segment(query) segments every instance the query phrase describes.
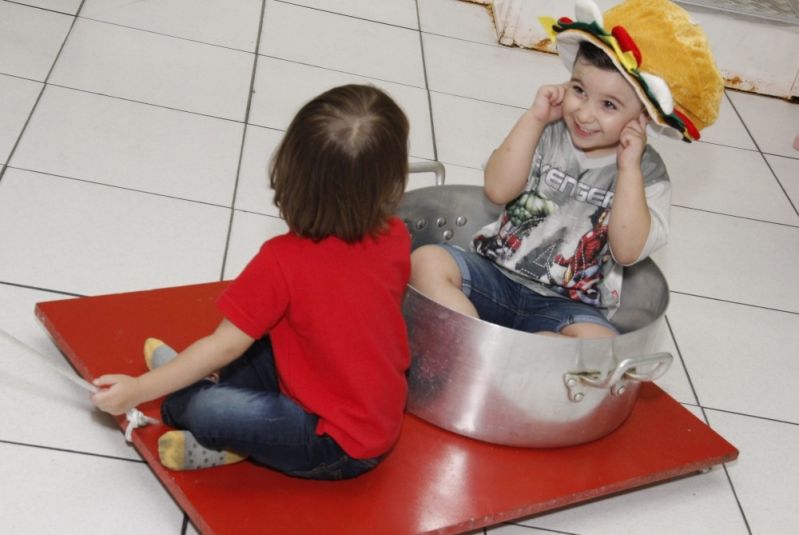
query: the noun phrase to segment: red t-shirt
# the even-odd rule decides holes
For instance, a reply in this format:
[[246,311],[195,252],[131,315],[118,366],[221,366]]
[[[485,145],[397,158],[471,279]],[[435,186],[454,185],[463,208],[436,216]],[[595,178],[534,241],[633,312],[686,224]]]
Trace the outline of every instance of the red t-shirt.
[[406,328],[400,307],[410,272],[410,238],[404,223],[392,217],[387,231],[376,239],[368,238],[351,245],[333,236],[317,242],[289,233],[268,240],[239,276],[218,299],[218,306],[226,318],[248,335],[257,339],[268,333],[272,342],[281,390],[309,412],[318,415],[317,435],[328,434],[353,458],[370,458],[387,452],[398,438],[407,394],[406,372],[410,361]]

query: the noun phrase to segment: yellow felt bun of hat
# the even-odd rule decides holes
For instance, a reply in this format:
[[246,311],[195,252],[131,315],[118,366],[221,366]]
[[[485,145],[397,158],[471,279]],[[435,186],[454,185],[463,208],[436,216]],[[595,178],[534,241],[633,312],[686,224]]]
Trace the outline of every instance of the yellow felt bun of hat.
[[668,0],[628,0],[604,12],[605,28],[622,25],[631,36],[641,52],[642,60],[639,66],[640,71],[657,75],[666,82],[671,92],[675,107],[682,111],[700,131],[713,123],[717,118],[724,87],[723,80],[715,65],[705,33],[698,24],[694,23],[686,11]]
[[541,21],[555,39],[560,57],[566,67],[572,69],[580,43],[587,40],[605,52],[625,79],[630,83],[652,119],[649,126],[652,131],[687,141],[698,139],[700,130],[713,123],[717,117],[723,91],[723,80],[715,65],[706,37],[700,26],[693,22],[686,11],[669,0],[627,0],[609,10],[603,15],[592,0],[575,0],[576,22],[567,17],[556,20],[542,17]]

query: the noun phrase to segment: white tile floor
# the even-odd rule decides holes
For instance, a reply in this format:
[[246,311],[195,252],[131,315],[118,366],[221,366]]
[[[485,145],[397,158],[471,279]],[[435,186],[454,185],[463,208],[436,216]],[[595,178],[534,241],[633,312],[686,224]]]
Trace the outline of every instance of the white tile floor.
[[[563,80],[567,74],[555,57],[497,46],[484,8],[454,0],[34,0],[0,1],[0,326],[46,354],[55,366],[69,367],[32,316],[36,301],[202,282],[234,277],[264,238],[283,231],[263,178],[266,161],[299,104],[329,86],[364,80],[388,90],[405,109],[412,123],[412,158],[444,161],[450,183],[481,183],[480,167],[542,83]],[[794,534],[799,528],[799,395],[795,384],[799,371],[799,285],[789,278],[799,260],[799,154],[790,146],[799,129],[799,106],[772,98],[729,92],[720,119],[695,146],[655,140],[670,168],[674,185],[673,234],[669,247],[655,255],[673,290],[664,344],[679,360],[660,384],[741,450],[740,460],[705,473],[487,530],[493,534]],[[15,347],[0,341],[0,532],[12,534],[181,533],[195,530],[109,419],[92,410],[85,394]],[[432,183],[429,177],[413,177],[412,188]]]

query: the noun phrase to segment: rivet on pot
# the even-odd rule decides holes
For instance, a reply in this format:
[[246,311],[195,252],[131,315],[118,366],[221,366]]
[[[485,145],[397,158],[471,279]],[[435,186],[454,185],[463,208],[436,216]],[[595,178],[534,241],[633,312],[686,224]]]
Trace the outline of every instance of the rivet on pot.
[[443,238],[448,241],[449,240],[453,237],[453,233],[450,229],[446,230],[442,233]]
[[418,221],[417,219],[416,226],[417,230],[421,230],[425,228],[427,225],[427,221],[424,219],[419,219]]
[[438,227],[442,227],[446,225],[447,221],[445,217],[441,216],[436,219],[436,223]]
[[573,394],[573,400],[576,402],[580,402],[584,397],[584,393],[580,392]]
[[621,396],[625,393],[626,389],[626,385],[624,384],[621,384],[614,386],[612,390],[612,393],[617,396]]
[[467,222],[467,218],[463,216],[459,216],[456,220],[456,225],[459,226],[464,226]]

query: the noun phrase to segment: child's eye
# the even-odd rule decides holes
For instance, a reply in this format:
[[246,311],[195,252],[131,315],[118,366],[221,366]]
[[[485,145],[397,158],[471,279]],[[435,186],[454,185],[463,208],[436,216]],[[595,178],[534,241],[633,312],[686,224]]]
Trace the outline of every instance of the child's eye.
[[584,90],[581,86],[577,85],[573,85],[572,88],[575,93],[579,95],[580,95],[584,94]]
[[617,106],[611,101],[604,101],[603,104],[604,108],[610,110],[616,110],[617,108]]

